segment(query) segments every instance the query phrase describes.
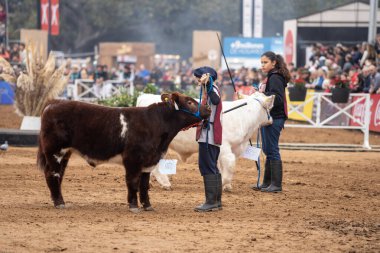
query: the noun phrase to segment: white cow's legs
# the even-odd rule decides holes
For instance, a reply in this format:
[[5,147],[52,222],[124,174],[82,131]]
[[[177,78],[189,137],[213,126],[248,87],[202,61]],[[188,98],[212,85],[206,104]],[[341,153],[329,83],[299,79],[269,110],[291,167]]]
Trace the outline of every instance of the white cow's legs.
[[158,165],[157,164],[152,172],[151,171],[151,176],[153,176],[161,186],[163,189],[167,190],[171,190],[171,184],[168,176],[160,173],[158,167]]
[[221,147],[221,149],[219,159],[219,167],[222,175],[223,189],[223,190],[227,192],[231,192],[232,190],[232,185],[233,171],[235,167],[236,159],[235,155],[231,152],[231,147],[226,145]]

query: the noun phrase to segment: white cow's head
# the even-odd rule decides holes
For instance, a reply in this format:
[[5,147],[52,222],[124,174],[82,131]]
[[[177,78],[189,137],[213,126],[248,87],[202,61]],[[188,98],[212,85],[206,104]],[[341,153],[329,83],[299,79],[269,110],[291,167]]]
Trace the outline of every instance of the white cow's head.
[[273,123],[273,120],[271,116],[270,115],[270,110],[273,108],[274,104],[275,95],[267,96],[265,94],[257,92],[256,92],[254,93],[247,98],[250,100],[255,100],[259,102],[262,108],[261,109],[265,112],[264,117],[263,119],[258,122],[261,122],[260,126],[264,126],[269,125]]

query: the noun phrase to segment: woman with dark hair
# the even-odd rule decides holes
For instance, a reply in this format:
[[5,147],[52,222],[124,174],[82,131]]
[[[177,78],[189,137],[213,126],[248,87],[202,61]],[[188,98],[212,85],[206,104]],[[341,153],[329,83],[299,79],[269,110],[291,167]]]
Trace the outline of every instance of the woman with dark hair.
[[261,57],[261,68],[263,72],[267,74],[266,84],[265,82],[260,89],[266,96],[275,95],[274,105],[270,112],[271,117],[274,119],[272,124],[261,128],[263,151],[265,153],[266,157],[264,176],[263,183],[259,189],[264,192],[282,192],[282,164],[279,147],[279,140],[281,131],[284,127],[285,121],[287,118],[287,104],[285,92],[285,89],[291,77],[286,65],[282,56],[271,51],[267,51]]

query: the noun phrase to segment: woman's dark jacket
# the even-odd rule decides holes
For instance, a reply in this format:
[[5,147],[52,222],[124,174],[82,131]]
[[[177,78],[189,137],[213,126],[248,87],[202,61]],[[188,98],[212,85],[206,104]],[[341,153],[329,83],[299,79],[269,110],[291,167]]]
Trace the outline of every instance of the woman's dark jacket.
[[268,96],[273,95],[275,95],[275,99],[273,108],[271,109],[270,114],[271,115],[273,119],[277,119],[282,118],[287,119],[287,104],[285,92],[285,88],[287,87],[287,83],[285,80],[284,76],[280,74],[277,70],[274,69],[268,72],[266,86],[264,94]]

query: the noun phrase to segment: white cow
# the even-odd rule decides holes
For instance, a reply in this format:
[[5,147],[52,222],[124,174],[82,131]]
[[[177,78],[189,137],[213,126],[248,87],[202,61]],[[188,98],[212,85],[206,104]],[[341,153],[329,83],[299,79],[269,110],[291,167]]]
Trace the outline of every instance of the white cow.
[[[269,116],[269,111],[273,106],[274,100],[274,96],[266,96],[258,92],[237,101],[223,101],[223,110],[224,112],[239,105],[246,103],[246,105],[223,114],[222,124],[223,128],[223,137],[218,162],[218,166],[222,174],[223,188],[226,191],[232,191],[232,181],[236,159],[241,156],[249,144],[249,140],[257,131],[260,126],[271,124],[272,120]],[[169,147],[180,155],[182,161],[184,161],[193,154],[198,152],[198,145],[195,139],[195,127],[185,131],[179,132],[172,142]],[[160,101],[160,95],[144,94],[137,98],[137,106],[146,106]],[[171,189],[171,185],[168,176],[160,173],[157,165],[152,174],[163,188],[167,189]]]

